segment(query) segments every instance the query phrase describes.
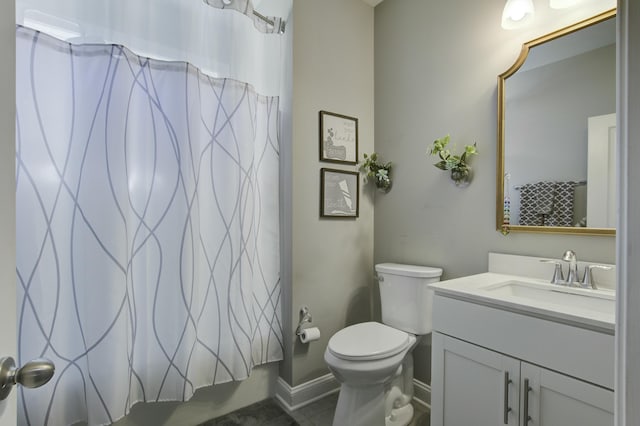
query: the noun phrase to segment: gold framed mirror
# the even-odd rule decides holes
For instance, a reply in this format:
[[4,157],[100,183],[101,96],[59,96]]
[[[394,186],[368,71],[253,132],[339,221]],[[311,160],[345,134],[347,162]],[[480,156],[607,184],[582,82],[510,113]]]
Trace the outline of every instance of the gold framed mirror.
[[528,232],[597,235],[615,235],[615,137],[616,83],[615,8],[588,19],[525,43],[517,60],[508,70],[498,76],[498,124],[496,226],[504,235],[510,232]]

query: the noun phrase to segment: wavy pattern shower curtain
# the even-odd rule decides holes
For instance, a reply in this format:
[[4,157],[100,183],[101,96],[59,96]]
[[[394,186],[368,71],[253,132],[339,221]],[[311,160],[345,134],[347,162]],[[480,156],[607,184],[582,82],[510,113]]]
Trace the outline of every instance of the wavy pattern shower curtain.
[[57,366],[53,380],[42,388],[20,393],[19,406],[21,425],[109,424],[126,414],[136,401],[188,400],[199,387],[247,378],[253,366],[282,359],[281,290],[279,275],[279,97],[257,93],[252,84],[229,78],[215,78],[192,64],[140,57],[119,44],[72,44],[22,26],[17,28],[17,251],[19,347],[20,362],[37,357],[51,358]]

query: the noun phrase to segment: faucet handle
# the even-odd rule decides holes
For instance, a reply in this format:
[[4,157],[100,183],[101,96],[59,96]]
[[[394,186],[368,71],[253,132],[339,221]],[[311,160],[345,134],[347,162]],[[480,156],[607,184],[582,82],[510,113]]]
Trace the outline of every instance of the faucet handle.
[[555,265],[554,272],[552,277],[550,281],[553,284],[557,284],[564,285],[564,278],[561,261],[546,259],[540,259],[540,262],[545,263],[551,263]]
[[610,270],[613,268],[611,266],[601,265],[593,264],[595,265],[587,265],[585,268],[584,275],[581,283],[581,287],[588,288],[597,289],[597,286],[593,278],[593,272],[592,274],[593,269]]
[[572,250],[567,250],[563,255],[562,260],[570,262],[574,262],[577,260],[576,253]]

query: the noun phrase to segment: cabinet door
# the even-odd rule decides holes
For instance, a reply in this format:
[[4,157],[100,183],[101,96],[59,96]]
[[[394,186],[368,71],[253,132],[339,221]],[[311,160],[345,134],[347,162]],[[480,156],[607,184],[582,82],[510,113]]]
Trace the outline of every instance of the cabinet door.
[[[522,426],[612,426],[614,422],[614,392],[537,366],[522,362],[521,369],[521,388]],[[524,419],[526,414],[530,419]],[[528,384],[529,390],[525,390]]]
[[519,361],[489,350],[437,333],[433,333],[432,342],[432,391],[431,426],[489,426],[506,425],[517,426],[519,416],[519,401],[518,394],[520,378]]

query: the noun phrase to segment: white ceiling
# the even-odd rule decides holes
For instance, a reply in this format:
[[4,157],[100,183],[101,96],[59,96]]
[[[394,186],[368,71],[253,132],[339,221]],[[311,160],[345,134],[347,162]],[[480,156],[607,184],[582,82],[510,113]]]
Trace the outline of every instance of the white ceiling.
[[373,7],[374,7],[383,1],[384,0],[362,0],[366,3]]

